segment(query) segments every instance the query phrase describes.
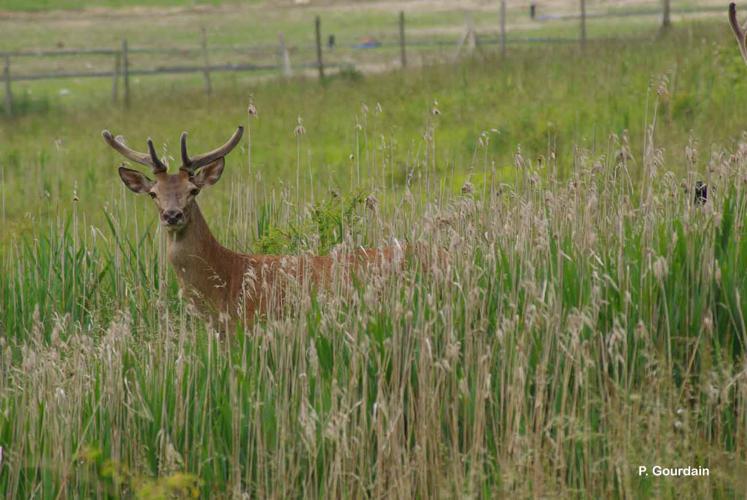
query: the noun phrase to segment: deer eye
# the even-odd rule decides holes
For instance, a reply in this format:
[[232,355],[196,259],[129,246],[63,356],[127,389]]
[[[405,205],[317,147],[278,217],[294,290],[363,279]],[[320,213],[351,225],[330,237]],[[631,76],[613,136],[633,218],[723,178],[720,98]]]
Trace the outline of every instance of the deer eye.
[[157,197],[156,193],[152,191],[148,192],[149,196],[153,199],[156,199]]
[[196,196],[200,193],[200,189],[198,188],[194,188],[190,190],[190,195],[195,196]]

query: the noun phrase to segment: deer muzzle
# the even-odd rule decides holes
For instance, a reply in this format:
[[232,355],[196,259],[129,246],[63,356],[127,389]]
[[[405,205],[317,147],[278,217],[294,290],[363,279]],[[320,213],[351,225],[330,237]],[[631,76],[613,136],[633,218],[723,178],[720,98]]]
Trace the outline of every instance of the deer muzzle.
[[163,223],[167,226],[177,226],[181,225],[184,221],[184,214],[182,210],[173,209],[169,209],[164,211],[161,216]]

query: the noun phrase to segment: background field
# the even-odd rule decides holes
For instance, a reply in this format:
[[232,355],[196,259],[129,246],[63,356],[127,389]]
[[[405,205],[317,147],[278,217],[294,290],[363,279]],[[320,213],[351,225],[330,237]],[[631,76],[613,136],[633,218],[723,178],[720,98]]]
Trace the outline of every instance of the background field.
[[[0,121],[0,493],[11,497],[158,495],[359,497],[466,496],[735,496],[747,488],[747,378],[744,358],[747,251],[744,224],[747,207],[746,68],[729,33],[725,10],[717,18],[677,19],[671,32],[659,33],[657,23],[633,18],[590,23],[588,30],[629,36],[579,45],[513,46],[502,59],[493,45],[453,64],[447,56],[423,66],[381,73],[343,72],[321,80],[301,75],[287,80],[240,74],[215,76],[213,96],[203,94],[201,75],[136,79],[130,109],[110,101],[110,81],[77,80],[15,84],[17,115]],[[224,340],[189,312],[167,265],[151,201],[126,191],[115,174],[121,160],[99,137],[106,127],[142,148],[150,135],[168,157],[175,154],[181,130],[189,130],[192,151],[211,148],[225,140],[239,123],[247,126],[248,137],[228,159],[223,179],[199,198],[216,237],[230,248],[267,253],[320,253],[405,239],[450,252],[449,267],[373,275],[329,293],[291,292],[292,312]],[[274,40],[279,29],[299,45],[312,35],[310,21],[317,12],[342,39],[355,40],[371,26],[395,26],[396,13],[370,2],[365,9],[340,3],[310,8],[222,3],[217,6],[85,11],[81,13],[15,12],[0,19],[0,50],[118,43],[123,33],[140,45],[192,43],[202,24],[222,43],[242,43],[248,30],[258,40]],[[404,5],[415,28],[453,40],[463,27],[463,12],[441,6],[430,13],[414,1]],[[638,465],[709,466],[711,477],[673,480],[637,476]],[[475,3],[477,28],[492,29],[498,17],[487,3]],[[709,200],[703,207],[692,202],[696,180],[709,183]],[[510,8],[515,35],[537,28],[521,26],[521,4]],[[41,3],[10,4],[4,8],[44,9]],[[578,24],[571,20],[552,29],[574,33]]]

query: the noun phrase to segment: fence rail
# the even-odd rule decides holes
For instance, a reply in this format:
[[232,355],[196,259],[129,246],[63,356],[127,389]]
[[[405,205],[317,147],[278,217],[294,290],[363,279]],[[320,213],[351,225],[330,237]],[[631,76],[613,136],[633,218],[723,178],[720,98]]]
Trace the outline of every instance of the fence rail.
[[[212,87],[210,75],[214,73],[237,72],[275,72],[282,76],[290,76],[292,68],[317,71],[320,78],[324,78],[326,68],[341,68],[344,64],[325,60],[335,55],[335,51],[365,49],[382,50],[391,49],[391,62],[405,68],[409,60],[407,48],[432,48],[445,49],[454,46],[454,39],[425,39],[406,35],[406,21],[404,12],[400,12],[390,34],[370,45],[359,44],[336,44],[333,36],[328,40],[329,48],[323,50],[321,17],[314,18],[314,44],[286,45],[285,37],[280,33],[278,44],[234,45],[208,45],[206,35],[203,29],[200,45],[188,47],[129,47],[126,38],[118,48],[81,48],[77,49],[0,51],[0,60],[3,64],[2,80],[5,93],[4,106],[6,115],[13,115],[12,83],[17,82],[77,78],[112,78],[112,99],[116,102],[122,89],[124,106],[130,103],[130,78],[134,76],[180,74],[204,74],[205,92],[210,94]],[[499,0],[500,23],[496,31],[477,33],[470,15],[466,18],[465,30],[456,45],[455,57],[480,45],[499,45],[501,55],[505,55],[507,46],[521,44],[567,44],[578,43],[583,47],[586,41],[586,20],[590,18],[662,15],[662,28],[668,27],[670,12],[667,0],[662,0],[663,8],[659,11],[648,9],[630,12],[588,13],[585,7],[586,0],[579,0],[579,12],[574,14],[550,15],[537,15],[535,3],[530,6],[530,18],[539,23],[557,20],[580,20],[578,37],[549,37],[545,36],[513,38],[506,37],[506,0]],[[112,58],[111,69],[90,69],[30,72],[22,70],[17,73],[11,63],[15,59],[72,57],[75,56],[99,56]],[[133,66],[132,58],[139,55],[157,55],[196,59],[201,62],[157,65],[151,67]],[[211,55],[230,54],[253,57],[265,60],[261,62],[221,63],[211,62]],[[695,10],[691,8],[675,11],[681,14],[713,12],[713,8],[708,7]],[[298,55],[307,52],[310,59],[291,63],[291,54]]]

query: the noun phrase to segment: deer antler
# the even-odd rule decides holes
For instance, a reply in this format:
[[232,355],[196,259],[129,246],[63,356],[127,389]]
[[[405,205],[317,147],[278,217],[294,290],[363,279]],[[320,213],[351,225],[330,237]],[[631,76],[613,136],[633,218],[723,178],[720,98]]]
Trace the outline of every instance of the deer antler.
[[225,156],[231,152],[239,142],[243,134],[243,126],[239,126],[230,139],[222,146],[212,151],[193,157],[189,157],[186,144],[187,138],[187,132],[183,132],[181,136],[181,147],[182,165],[180,169],[186,171],[191,175],[195,173],[197,169],[207,165]]
[[733,31],[737,40],[741,54],[746,64],[747,62],[747,43],[746,36],[744,28],[740,27],[739,23],[737,19],[736,7],[735,3],[731,2],[729,6],[729,20]]
[[147,142],[149,154],[138,152],[126,146],[121,136],[113,137],[111,133],[107,130],[103,130],[102,135],[105,141],[114,149],[128,159],[132,161],[152,168],[154,174],[162,173],[167,171],[167,165],[162,162],[158,157],[152,139],[148,137]]

